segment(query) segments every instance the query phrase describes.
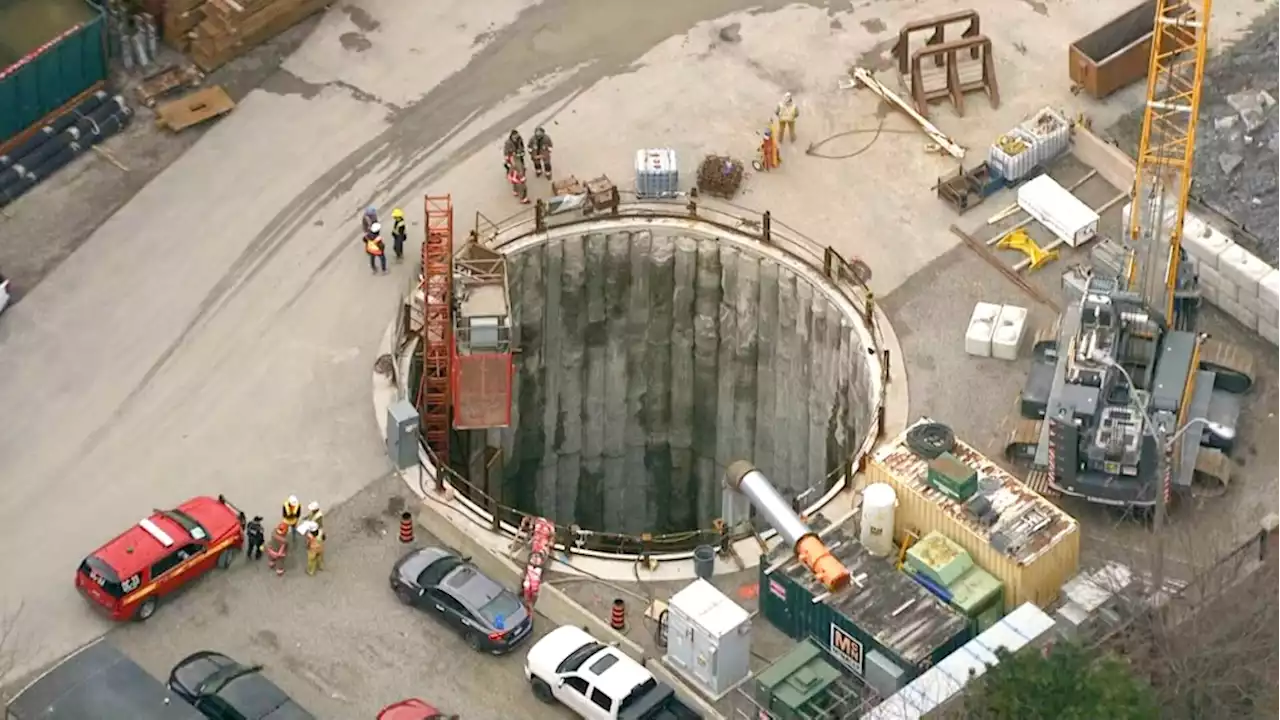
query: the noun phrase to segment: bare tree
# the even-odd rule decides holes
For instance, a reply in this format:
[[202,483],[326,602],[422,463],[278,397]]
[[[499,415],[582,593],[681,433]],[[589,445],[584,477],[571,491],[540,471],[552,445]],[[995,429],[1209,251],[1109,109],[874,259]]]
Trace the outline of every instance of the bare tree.
[[19,656],[19,621],[23,608],[21,603],[11,610],[0,611],[0,707],[9,699],[6,689],[15,679],[13,675],[18,666]]
[[[1105,646],[1127,657],[1134,672],[1147,680],[1157,694],[1164,718],[1227,718],[1276,717],[1280,696],[1275,679],[1280,672],[1280,569],[1275,549],[1275,530],[1263,530],[1250,540],[1222,542],[1223,533],[1206,532],[1201,523],[1167,529],[1165,548],[1184,569],[1184,577],[1161,589],[1147,588],[1141,597],[1129,597],[1130,616],[1119,631],[1104,640]],[[1139,572],[1146,569],[1141,561],[1133,563]],[[1151,553],[1144,553],[1143,560],[1152,561]]]

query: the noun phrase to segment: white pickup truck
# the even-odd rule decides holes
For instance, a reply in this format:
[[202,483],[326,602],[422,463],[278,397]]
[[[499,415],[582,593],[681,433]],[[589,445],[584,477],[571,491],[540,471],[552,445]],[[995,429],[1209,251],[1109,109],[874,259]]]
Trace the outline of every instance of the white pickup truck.
[[611,645],[603,643],[576,627],[564,626],[549,633],[529,650],[525,664],[525,674],[536,697],[544,703],[559,702],[586,720],[701,720],[701,716],[681,702],[672,688],[659,682],[646,668]]

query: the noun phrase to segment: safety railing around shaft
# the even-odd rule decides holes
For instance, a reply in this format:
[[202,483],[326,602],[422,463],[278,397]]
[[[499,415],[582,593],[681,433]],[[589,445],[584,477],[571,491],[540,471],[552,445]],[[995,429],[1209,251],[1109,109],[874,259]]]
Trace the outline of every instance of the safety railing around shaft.
[[[849,259],[833,248],[814,240],[764,212],[720,200],[682,198],[669,200],[638,199],[632,192],[619,191],[619,204],[615,208],[585,215],[580,211],[550,214],[542,202],[496,222],[477,212],[473,239],[496,252],[517,240],[552,229],[622,218],[665,218],[696,221],[739,236],[747,236],[798,261],[821,274],[859,314],[872,340],[871,352],[880,363],[880,375],[873,413],[875,428],[841,465],[827,474],[824,485],[829,490],[804,512],[814,511],[842,489],[841,478],[851,478],[884,432],[886,391],[889,380],[889,355],[875,310],[875,297],[867,284],[871,270],[858,259]],[[724,546],[733,540],[755,533],[749,524],[731,528],[717,522],[717,527],[669,533],[633,535],[556,525],[557,545],[570,552],[617,557],[681,557],[700,544]],[[448,484],[474,519],[496,532],[515,534],[536,516],[505,504],[434,456],[427,444],[421,442],[419,481],[424,493],[439,493]],[[776,531],[770,528],[756,535],[768,540]]]

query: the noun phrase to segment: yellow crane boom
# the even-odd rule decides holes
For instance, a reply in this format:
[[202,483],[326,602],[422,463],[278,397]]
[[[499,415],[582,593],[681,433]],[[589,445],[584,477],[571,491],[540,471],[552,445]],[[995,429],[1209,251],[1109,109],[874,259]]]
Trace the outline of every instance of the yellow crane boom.
[[1140,293],[1150,309],[1163,313],[1166,326],[1173,326],[1182,232],[1191,184],[1195,137],[1202,86],[1212,0],[1159,0],[1156,12],[1146,100],[1128,231],[1130,243],[1125,273],[1129,289]]

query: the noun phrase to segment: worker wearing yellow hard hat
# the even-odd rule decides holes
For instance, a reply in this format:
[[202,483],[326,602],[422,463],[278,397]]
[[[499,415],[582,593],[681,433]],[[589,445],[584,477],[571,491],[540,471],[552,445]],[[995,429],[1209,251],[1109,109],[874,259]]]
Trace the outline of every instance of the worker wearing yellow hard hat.
[[396,261],[399,262],[403,260],[403,253],[406,236],[406,228],[403,210],[395,208],[392,213],[393,224],[392,229],[393,249],[396,257]]

